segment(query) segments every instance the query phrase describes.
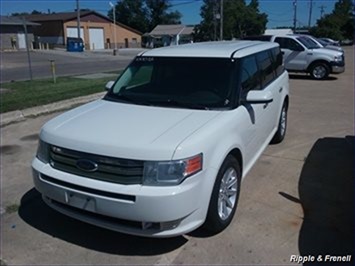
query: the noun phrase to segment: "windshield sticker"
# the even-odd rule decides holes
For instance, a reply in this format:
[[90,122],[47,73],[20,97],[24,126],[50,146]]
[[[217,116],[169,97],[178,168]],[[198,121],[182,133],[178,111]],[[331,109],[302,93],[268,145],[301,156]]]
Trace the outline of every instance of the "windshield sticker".
[[138,62],[153,62],[154,60],[154,58],[152,57],[147,57],[141,56],[143,57],[137,57],[135,61]]

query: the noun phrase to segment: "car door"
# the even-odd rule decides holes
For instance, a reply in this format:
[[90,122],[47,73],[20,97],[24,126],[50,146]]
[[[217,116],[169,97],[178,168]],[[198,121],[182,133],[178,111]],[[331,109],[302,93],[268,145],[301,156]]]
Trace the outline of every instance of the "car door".
[[268,50],[257,53],[257,61],[259,69],[260,76],[261,82],[261,89],[266,93],[272,95],[273,102],[268,103],[262,105],[263,109],[263,120],[261,121],[263,130],[260,137],[263,144],[270,136],[273,132],[275,127],[275,121],[278,116],[280,103],[280,83],[275,80],[276,76],[273,56],[271,50]]
[[307,50],[302,44],[295,40],[291,38],[287,37],[276,37],[274,41],[275,42],[279,43],[281,50],[283,54],[283,58],[285,67],[288,70],[305,70],[307,65],[307,55],[308,51]]
[[245,161],[247,164],[254,159],[259,153],[262,146],[265,141],[265,135],[267,135],[266,131],[268,131],[267,127],[267,123],[265,123],[265,119],[267,119],[267,115],[265,111],[269,106],[264,104],[256,103],[250,103],[245,100],[249,92],[253,90],[260,90],[262,89],[261,85],[260,72],[257,61],[256,55],[252,55],[246,57],[242,59],[241,64],[241,93],[240,98],[244,105],[240,107],[245,109],[248,114],[248,120],[243,122],[243,126],[246,130],[243,131],[244,136],[241,136],[245,145]]

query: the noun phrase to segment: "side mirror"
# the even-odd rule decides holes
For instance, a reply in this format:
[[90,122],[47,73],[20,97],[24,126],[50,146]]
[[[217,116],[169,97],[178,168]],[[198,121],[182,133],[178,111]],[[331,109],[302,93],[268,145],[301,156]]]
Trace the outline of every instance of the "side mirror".
[[108,91],[111,89],[115,82],[116,81],[108,81],[105,86],[105,89]]
[[252,90],[247,93],[246,99],[244,99],[243,98],[242,103],[257,104],[265,104],[270,103],[273,101],[272,94],[268,91],[256,90]]

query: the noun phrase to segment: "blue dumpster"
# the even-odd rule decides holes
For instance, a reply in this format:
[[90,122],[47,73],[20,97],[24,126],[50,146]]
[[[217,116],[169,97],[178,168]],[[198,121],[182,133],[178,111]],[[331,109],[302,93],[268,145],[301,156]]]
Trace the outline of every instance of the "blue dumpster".
[[84,44],[82,39],[80,38],[68,37],[67,40],[67,51],[70,52],[83,52],[84,48]]

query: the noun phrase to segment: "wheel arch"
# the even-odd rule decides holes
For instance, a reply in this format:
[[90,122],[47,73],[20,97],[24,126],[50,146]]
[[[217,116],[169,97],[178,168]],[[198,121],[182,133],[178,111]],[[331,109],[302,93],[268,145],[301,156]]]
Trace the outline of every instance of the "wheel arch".
[[326,65],[329,69],[330,70],[331,70],[331,66],[329,62],[327,60],[323,59],[319,59],[312,61],[309,65],[307,69],[308,72],[310,72],[312,67],[314,67],[312,66],[318,63],[322,63]]
[[283,103],[285,104],[286,108],[287,111],[289,107],[289,97],[287,94],[286,96]]
[[234,149],[230,151],[226,157],[226,159],[228,155],[230,155],[234,157],[238,162],[240,167],[241,174],[243,177],[243,157],[241,152],[239,148],[234,148]]

